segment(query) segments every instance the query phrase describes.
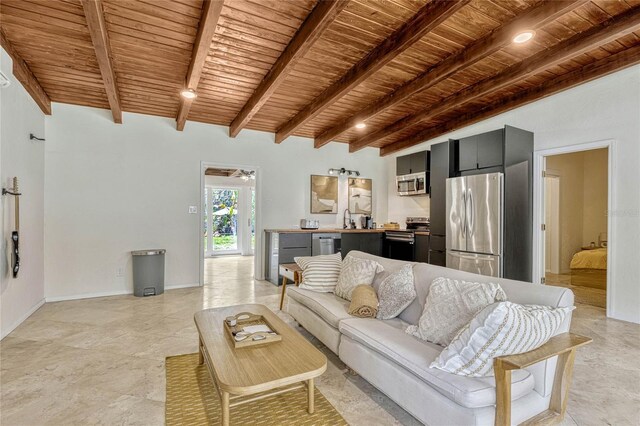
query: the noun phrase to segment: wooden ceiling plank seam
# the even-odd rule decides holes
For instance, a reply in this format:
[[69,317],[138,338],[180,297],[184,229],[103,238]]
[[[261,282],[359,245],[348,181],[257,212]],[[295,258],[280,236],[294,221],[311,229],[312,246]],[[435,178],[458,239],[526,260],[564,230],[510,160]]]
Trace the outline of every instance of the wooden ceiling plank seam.
[[534,6],[484,37],[480,39],[427,70],[412,80],[407,82],[399,88],[333,127],[324,132],[315,139],[314,145],[318,148],[325,145],[360,122],[365,122],[375,116],[405,101],[418,92],[432,87],[456,73],[473,65],[485,58],[497,52],[502,48],[510,43],[515,33],[525,27],[533,29],[540,28],[579,5],[587,0],[578,0],[576,1],[560,1],[548,2],[538,6]]
[[42,87],[37,79],[27,64],[18,53],[5,35],[4,30],[0,27],[0,44],[11,58],[13,63],[13,67],[12,71],[14,76],[23,86],[45,115],[51,115],[51,100],[49,96]]
[[[185,80],[185,88],[196,90],[198,86],[215,31],[224,4],[224,0],[204,0],[202,15],[194,44],[192,57]],[[189,111],[193,101],[185,98],[181,97],[176,120],[177,126],[177,130],[182,131],[185,125]]]
[[541,85],[517,93],[489,106],[483,110],[469,113],[447,122],[421,131],[404,140],[399,141],[386,145],[380,149],[380,156],[386,156],[397,152],[428,140],[433,139],[450,132],[489,118],[513,109],[555,94],[640,63],[640,45],[638,45],[585,66],[581,68],[547,81]]
[[596,47],[600,44],[607,43],[636,29],[640,24],[640,6],[639,6],[578,34],[557,44],[552,48],[544,50],[535,55],[528,58],[496,75],[489,77],[442,100],[436,106],[432,105],[408,116],[402,118],[382,129],[373,132],[359,139],[350,145],[350,152],[354,152],[365,147],[378,140],[394,134],[452,108],[478,98],[546,68],[560,63]]
[[229,136],[233,138],[240,132],[267,101],[286,78],[297,63],[309,50],[349,2],[345,0],[332,0],[330,1],[322,1],[317,4],[291,40],[273,66],[268,72],[232,122],[229,128]]
[[87,25],[95,51],[95,55],[100,69],[107,97],[115,124],[116,123],[122,123],[122,110],[117,85],[117,80],[112,60],[112,56],[108,33],[104,16],[102,0],[82,0],[82,4],[86,19]]
[[455,2],[431,2],[422,8],[408,21],[403,24],[386,39],[352,67],[339,79],[325,90],[311,103],[306,106],[276,132],[276,143],[280,143],[314,117],[330,106],[353,88],[373,74],[443,22],[467,4],[470,0],[460,0]]

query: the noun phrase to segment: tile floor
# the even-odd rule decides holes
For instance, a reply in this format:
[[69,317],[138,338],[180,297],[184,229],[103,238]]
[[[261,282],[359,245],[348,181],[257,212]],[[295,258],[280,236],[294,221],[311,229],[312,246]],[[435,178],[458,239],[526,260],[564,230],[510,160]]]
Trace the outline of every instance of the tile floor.
[[[163,423],[165,390],[164,360],[166,356],[197,351],[197,335],[193,322],[193,313],[199,309],[241,303],[259,302],[277,311],[278,289],[270,283],[252,280],[252,257],[214,258],[208,266],[208,283],[205,287],[167,291],[164,295],[148,298],[117,296],[46,304],[0,343],[0,425],[131,424],[154,425]],[[567,425],[636,425],[640,423],[640,326],[605,318],[602,309],[579,305],[574,317],[572,331],[592,336],[595,343],[579,352],[574,373],[574,380],[568,411]],[[318,387],[351,425],[368,425],[419,424],[415,419],[359,377],[346,374],[346,367],[329,351],[323,348],[330,361],[328,370],[318,381]],[[286,321],[293,322],[287,314],[279,313]],[[307,336],[320,347],[320,343]]]

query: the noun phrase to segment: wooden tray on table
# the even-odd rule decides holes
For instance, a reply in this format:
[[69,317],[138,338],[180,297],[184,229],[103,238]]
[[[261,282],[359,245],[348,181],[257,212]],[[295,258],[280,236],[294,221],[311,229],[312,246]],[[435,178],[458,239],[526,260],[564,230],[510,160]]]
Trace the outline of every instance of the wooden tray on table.
[[[277,334],[276,330],[273,326],[264,316],[255,314],[248,312],[242,312],[235,315],[236,321],[237,322],[235,327],[229,326],[226,321],[223,321],[223,325],[229,338],[230,338],[235,348],[253,347],[278,342],[282,340],[281,335]],[[237,333],[242,332],[245,326],[266,325],[273,333],[263,332],[259,332],[249,333],[246,338],[240,341],[237,341],[234,334],[234,330]]]

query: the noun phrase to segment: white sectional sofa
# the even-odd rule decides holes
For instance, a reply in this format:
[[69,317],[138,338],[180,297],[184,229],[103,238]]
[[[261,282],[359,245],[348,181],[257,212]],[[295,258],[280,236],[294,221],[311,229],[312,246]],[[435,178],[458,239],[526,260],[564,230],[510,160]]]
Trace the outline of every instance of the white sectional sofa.
[[[430,368],[430,363],[443,351],[442,347],[416,338],[403,332],[407,325],[418,323],[432,280],[440,276],[471,281],[500,283],[509,300],[516,303],[561,307],[573,305],[573,293],[568,289],[478,275],[417,262],[413,268],[418,298],[397,318],[385,321],[352,317],[347,312],[349,302],[329,293],[320,293],[298,288],[288,290],[287,310],[297,322],[337,354],[344,363],[423,423],[433,426],[448,425],[494,425],[496,398],[494,377],[475,378],[460,376]],[[551,358],[526,369],[514,371],[512,377],[512,423],[518,424],[548,409],[555,371],[556,358]],[[388,271],[395,271],[408,262],[387,259],[351,250],[351,255],[361,258],[375,259]],[[557,333],[569,331],[570,315]],[[374,281],[374,288],[380,283]]]

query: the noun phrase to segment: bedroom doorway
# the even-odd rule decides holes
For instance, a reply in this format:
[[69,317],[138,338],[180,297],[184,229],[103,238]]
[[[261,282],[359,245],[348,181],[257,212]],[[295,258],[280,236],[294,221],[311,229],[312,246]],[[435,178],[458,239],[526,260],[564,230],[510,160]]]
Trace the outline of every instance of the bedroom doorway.
[[608,251],[609,159],[609,148],[605,147],[545,156],[543,178],[543,221],[544,255],[542,259],[544,266],[543,282],[548,285],[560,286],[570,288],[574,293],[576,303],[594,306],[603,309],[607,308],[607,259]]

